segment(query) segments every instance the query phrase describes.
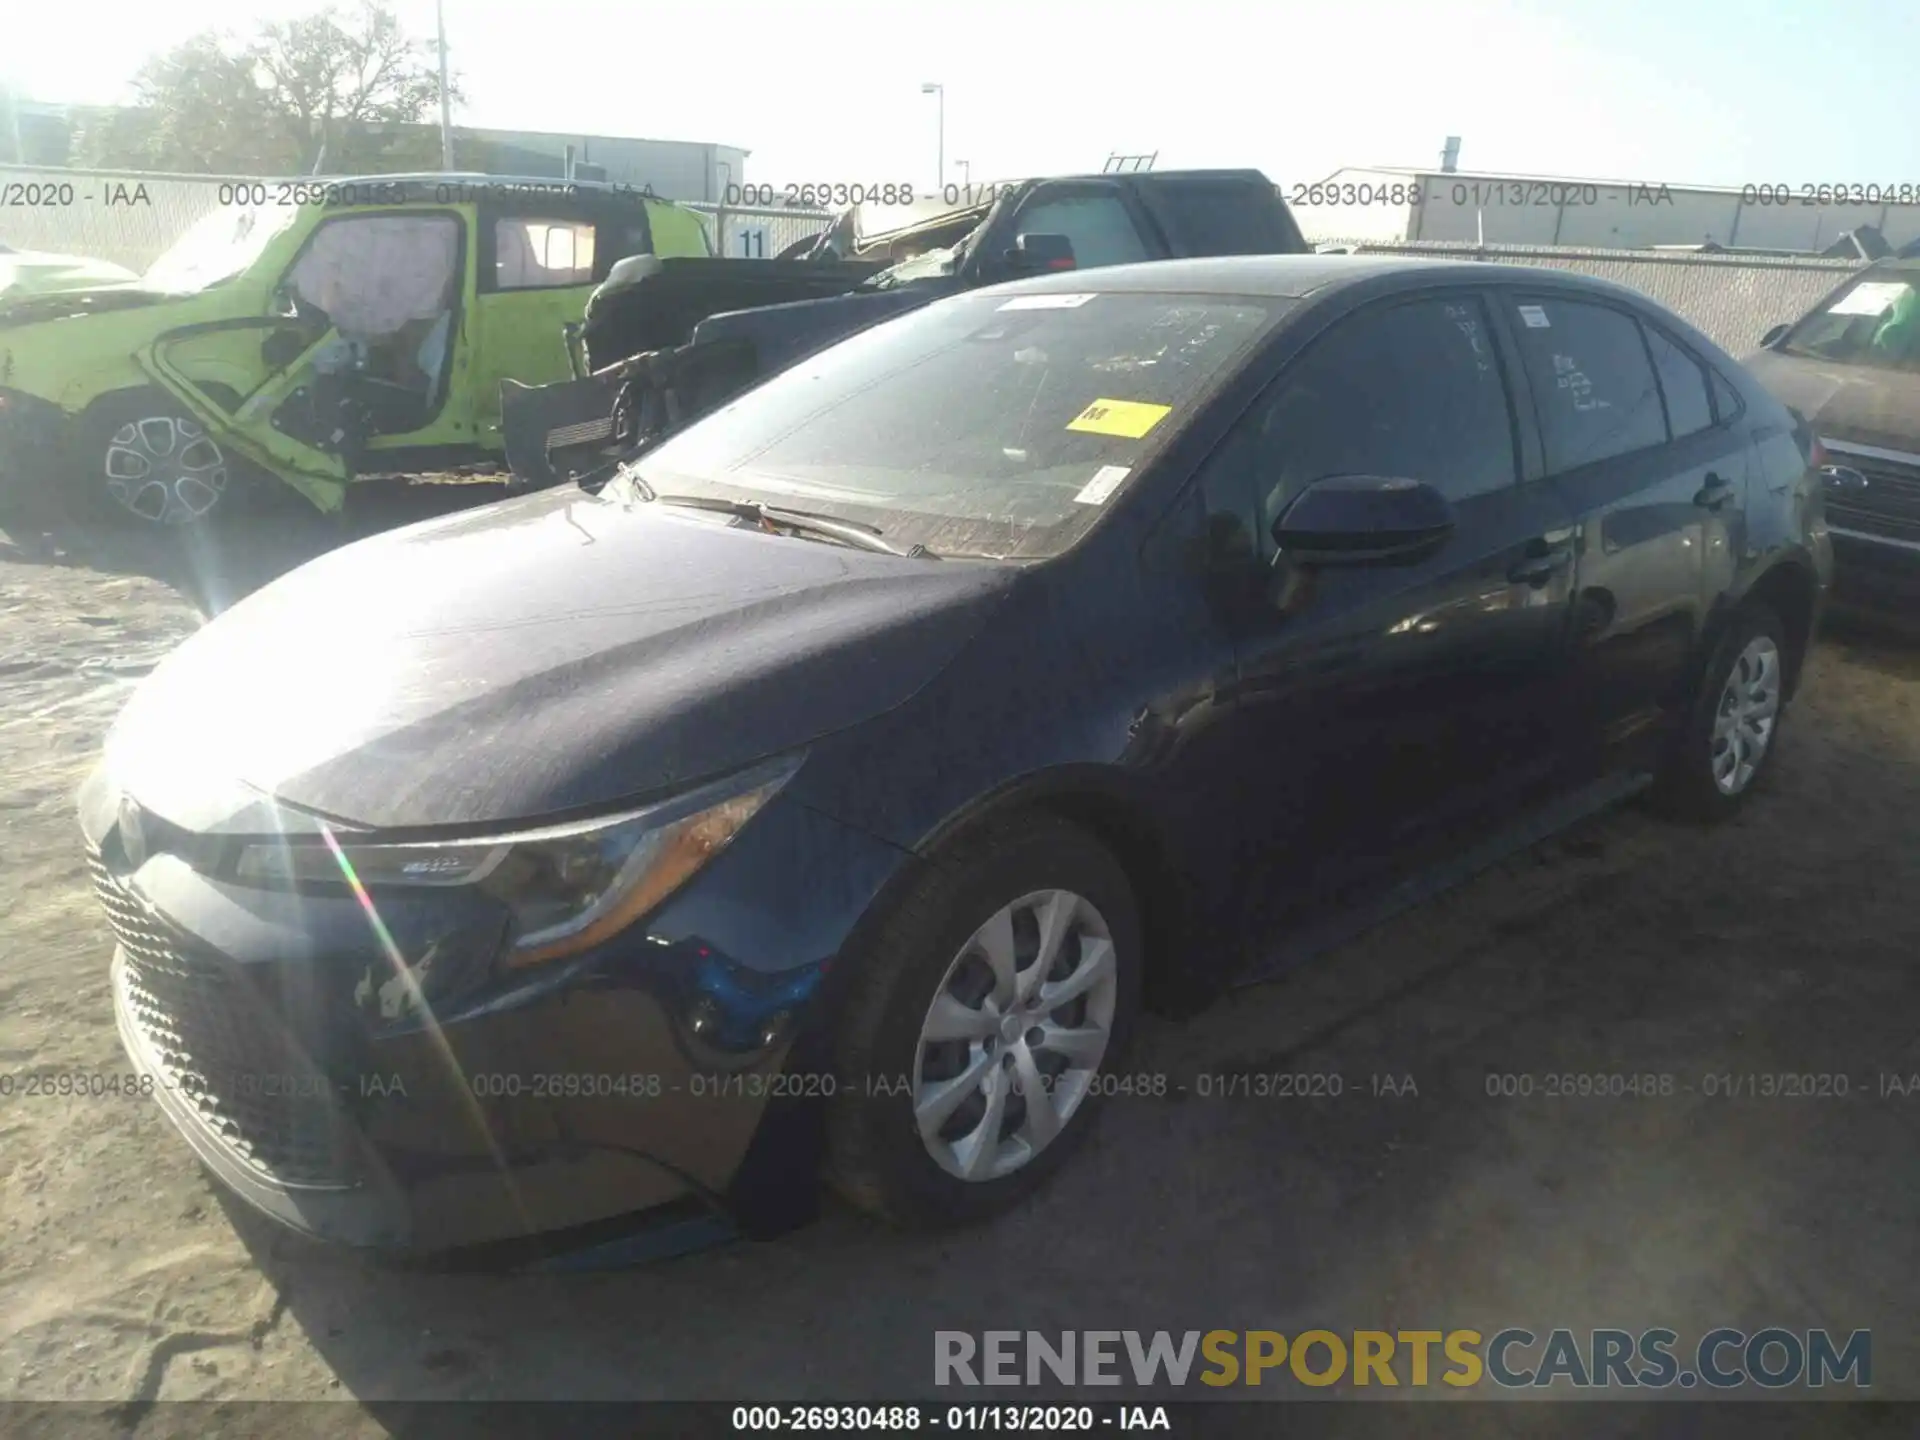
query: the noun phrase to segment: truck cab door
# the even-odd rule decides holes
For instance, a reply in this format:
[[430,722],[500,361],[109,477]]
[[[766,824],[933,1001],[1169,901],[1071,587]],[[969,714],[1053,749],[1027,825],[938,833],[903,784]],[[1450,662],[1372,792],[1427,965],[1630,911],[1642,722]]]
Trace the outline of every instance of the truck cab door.
[[991,284],[1018,277],[1007,255],[1021,234],[1055,234],[1065,236],[1072,245],[1077,270],[1169,258],[1168,246],[1159,229],[1124,186],[1112,181],[1092,179],[1039,183],[1012,205],[997,207],[977,245],[977,283]]

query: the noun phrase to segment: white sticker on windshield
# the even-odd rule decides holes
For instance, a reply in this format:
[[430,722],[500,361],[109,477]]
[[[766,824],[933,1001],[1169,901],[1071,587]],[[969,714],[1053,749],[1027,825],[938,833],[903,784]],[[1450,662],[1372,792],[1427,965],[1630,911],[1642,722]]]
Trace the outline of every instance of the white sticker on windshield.
[[1831,307],[1828,313],[1836,315],[1880,315],[1896,302],[1909,287],[1903,282],[1866,282],[1858,285],[1847,295]]
[[1517,310],[1528,328],[1551,328],[1549,320],[1543,308],[1536,305],[1520,305]]
[[998,307],[997,311],[1078,308],[1095,298],[1094,293],[1074,293],[1070,294],[1045,294],[1021,296],[1008,300]]
[[1115,491],[1130,473],[1130,467],[1111,465],[1101,467],[1074,498],[1075,503],[1090,505],[1103,504]]

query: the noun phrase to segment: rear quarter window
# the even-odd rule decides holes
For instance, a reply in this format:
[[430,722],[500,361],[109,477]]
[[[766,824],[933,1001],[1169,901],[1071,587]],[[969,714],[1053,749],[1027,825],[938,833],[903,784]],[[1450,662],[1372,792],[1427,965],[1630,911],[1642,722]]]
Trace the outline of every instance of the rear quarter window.
[[1654,359],[1664,397],[1672,436],[1677,439],[1709,428],[1715,423],[1707,368],[1653,324],[1645,324],[1649,347]]
[[1176,255],[1202,256],[1299,252],[1305,248],[1276,194],[1269,185],[1208,180],[1164,180],[1152,183],[1143,190]]

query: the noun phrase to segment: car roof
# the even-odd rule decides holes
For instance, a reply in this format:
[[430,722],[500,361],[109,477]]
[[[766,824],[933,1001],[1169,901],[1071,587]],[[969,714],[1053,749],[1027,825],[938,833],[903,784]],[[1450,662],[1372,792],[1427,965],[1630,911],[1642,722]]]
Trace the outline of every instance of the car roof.
[[451,171],[439,172],[419,172],[311,177],[311,185],[337,187],[346,185],[423,187],[458,184],[475,188],[494,188],[532,193],[551,193],[558,190],[585,200],[635,203],[646,201],[667,206],[674,203],[638,187],[606,180]]
[[852,207],[859,244],[866,245],[975,212],[986,212],[999,197],[1015,189],[1037,183],[1058,184],[1106,182],[1135,182],[1147,185],[1214,180],[1271,185],[1271,181],[1257,168],[1215,168],[1160,171],[1112,172],[1030,176],[1012,180],[971,182],[953,188],[956,198],[947,202],[943,194],[926,196],[901,204],[866,201]]
[[1247,255],[1178,259],[1054,272],[993,287],[1006,293],[1153,292],[1298,298],[1398,277],[1414,282],[1472,285],[1507,284],[1586,291],[1652,304],[1642,292],[1595,277],[1538,267],[1400,256],[1317,253],[1303,254]]

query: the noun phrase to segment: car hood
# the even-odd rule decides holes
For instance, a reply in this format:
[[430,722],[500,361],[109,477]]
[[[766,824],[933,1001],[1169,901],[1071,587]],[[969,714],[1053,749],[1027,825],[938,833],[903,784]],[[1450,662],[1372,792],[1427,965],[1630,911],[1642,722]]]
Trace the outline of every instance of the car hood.
[[1800,411],[1823,438],[1909,452],[1920,452],[1920,374],[1840,364],[1774,351],[1762,351],[1744,360],[1748,369],[1776,399]]
[[232,608],[182,645],[140,687],[108,737],[107,768],[115,784],[163,819],[198,833],[240,833],[278,827],[263,797],[368,829],[490,825],[615,805],[682,786],[802,745],[896,706],[939,673],[1018,576],[1015,567],[895,557],[824,542],[774,536],[682,509],[587,495],[571,485],[362,540],[302,566]]
[[111,262],[84,257],[36,252],[13,252],[0,255],[0,300],[34,294],[115,288],[136,284],[140,277],[134,272]]
[[128,281],[102,283],[96,279],[74,284],[29,285],[23,289],[0,291],[0,330],[76,317],[165,304],[184,298],[176,294],[145,289],[137,278]]

